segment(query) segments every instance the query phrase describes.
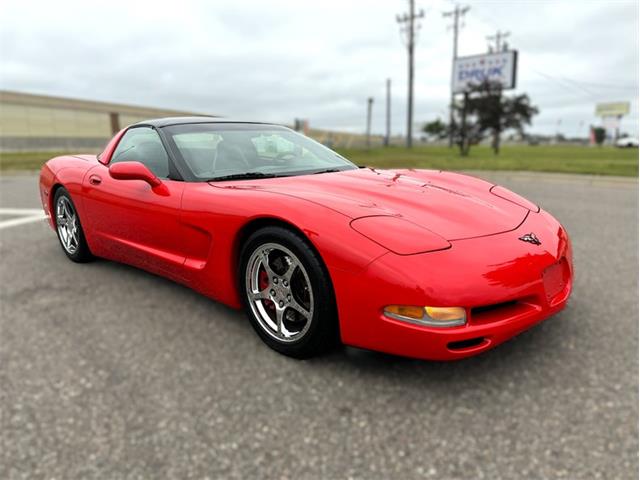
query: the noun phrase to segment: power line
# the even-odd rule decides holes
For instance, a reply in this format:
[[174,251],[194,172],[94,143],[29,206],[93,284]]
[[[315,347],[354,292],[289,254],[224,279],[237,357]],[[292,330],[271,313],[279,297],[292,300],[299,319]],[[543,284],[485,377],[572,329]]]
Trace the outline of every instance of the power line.
[[[638,85],[626,84],[615,84],[585,81],[564,77],[558,77],[575,83],[579,83],[589,87],[596,87],[626,90],[638,90]],[[499,30],[497,25],[493,19],[489,18],[482,13],[480,9],[477,6],[471,14],[490,26]],[[489,40],[495,40],[495,36],[486,38]],[[450,3],[453,3],[453,0],[446,0]],[[513,32],[507,32],[510,36]]]
[[588,100],[595,101],[599,100],[598,96],[587,90],[577,91],[575,87],[568,84],[560,78],[549,75],[541,72],[534,69],[529,69],[536,74],[553,82],[574,94],[583,95],[590,99]]
[[[566,79],[562,77],[556,77],[558,81],[566,83],[564,84],[569,84],[570,88],[572,88],[580,90],[586,94],[592,97],[596,97],[596,94],[587,88],[579,84],[568,79]],[[552,77],[548,75],[547,75],[547,77]]]
[[636,84],[635,86],[627,84],[626,85],[618,84],[617,85],[611,84],[606,84],[586,81],[578,80],[566,77],[558,77],[575,84],[580,84],[586,86],[590,88],[604,88],[608,89],[629,90],[638,90],[638,86]]
[[490,19],[486,17],[480,12],[481,8],[479,9],[477,5],[472,15],[476,17],[480,20],[488,25],[492,28],[498,29],[498,25],[495,23],[494,19]]
[[406,144],[407,148],[411,148],[412,146],[413,101],[414,62],[414,53],[416,30],[420,28],[418,24],[416,29],[416,21],[424,17],[424,11],[421,9],[419,13],[415,13],[415,0],[409,0],[409,14],[397,15],[396,19],[399,24],[403,25],[402,29],[406,34],[407,39],[406,43],[408,55],[408,89],[407,112],[407,133]]
[[[450,108],[449,106],[450,119],[449,126],[453,125],[454,119],[454,104],[455,100],[454,85],[455,65],[455,61],[458,55],[458,37],[460,25],[459,24],[459,20],[470,10],[470,6],[461,7],[457,4],[454,10],[443,13],[444,18],[453,16],[453,21],[452,26],[454,34],[453,35],[453,50],[452,65],[450,87]],[[453,129],[450,127],[449,142],[449,147],[453,147]]]
[[531,68],[530,70],[536,74],[546,79],[551,81],[564,88],[574,93],[582,94],[586,94],[590,99],[593,99],[594,95],[588,91],[577,92],[575,88],[559,77],[556,77],[539,71],[535,69]]

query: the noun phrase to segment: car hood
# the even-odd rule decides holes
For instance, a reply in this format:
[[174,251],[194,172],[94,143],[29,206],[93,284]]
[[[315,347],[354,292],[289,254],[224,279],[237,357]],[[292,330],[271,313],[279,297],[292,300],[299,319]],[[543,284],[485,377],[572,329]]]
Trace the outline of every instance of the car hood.
[[448,172],[421,170],[381,170],[366,168],[341,172],[237,182],[226,184],[227,188],[252,188],[290,196],[315,202],[354,219],[363,217],[386,215],[400,217],[429,230],[450,241],[494,234],[515,229],[523,222],[529,210],[517,204],[490,193],[493,184],[474,177]]

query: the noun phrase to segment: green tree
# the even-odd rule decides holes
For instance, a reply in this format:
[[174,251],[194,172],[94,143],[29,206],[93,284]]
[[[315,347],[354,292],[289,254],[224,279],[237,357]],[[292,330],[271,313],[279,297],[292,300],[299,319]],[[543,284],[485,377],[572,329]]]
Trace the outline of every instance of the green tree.
[[593,127],[594,138],[596,143],[598,146],[602,146],[606,137],[606,132],[605,128],[601,127]]
[[425,123],[422,128],[422,131],[430,137],[436,139],[445,139],[448,135],[448,126],[438,118],[431,122]]
[[484,137],[482,127],[478,121],[477,117],[468,111],[464,106],[469,104],[467,96],[461,101],[456,103],[454,110],[456,113],[453,122],[449,127],[452,131],[454,142],[458,147],[461,156],[468,156],[471,145],[477,145]]
[[485,82],[470,92],[467,108],[468,114],[475,116],[476,121],[483,136],[491,135],[492,139],[492,147],[495,154],[499,154],[501,133],[507,130],[515,130],[523,137],[525,125],[530,125],[532,117],[539,112],[538,108],[532,105],[528,96],[524,94],[508,97],[503,95],[502,88],[499,83],[491,82]]
[[491,143],[495,154],[499,154],[501,133],[508,130],[515,130],[521,137],[525,136],[524,130],[526,125],[530,125],[532,117],[539,112],[538,108],[532,105],[528,96],[524,94],[508,97],[503,95],[502,88],[498,83],[485,82],[465,93],[464,98],[457,100],[454,106],[454,119],[449,128],[453,135],[454,141],[458,147],[462,156],[468,155],[471,146],[479,143],[489,137],[493,138]]

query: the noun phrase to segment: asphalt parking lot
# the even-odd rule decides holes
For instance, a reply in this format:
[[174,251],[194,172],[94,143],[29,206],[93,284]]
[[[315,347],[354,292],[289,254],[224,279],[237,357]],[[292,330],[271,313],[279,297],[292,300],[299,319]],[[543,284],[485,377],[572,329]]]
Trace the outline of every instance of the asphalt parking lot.
[[[0,329],[0,478],[361,478],[365,479],[458,478],[637,478],[638,461],[638,180],[554,175],[484,173],[488,177],[536,201],[562,221],[573,238],[576,274],[574,293],[567,310],[485,355],[453,363],[424,362],[348,348],[305,362],[282,357],[263,346],[242,315],[167,280],[106,260],[78,266],[65,258],[52,231],[40,221],[2,227],[2,222],[28,215],[13,212],[0,217],[1,292]],[[0,208],[39,208],[35,175],[11,175],[0,178]]]

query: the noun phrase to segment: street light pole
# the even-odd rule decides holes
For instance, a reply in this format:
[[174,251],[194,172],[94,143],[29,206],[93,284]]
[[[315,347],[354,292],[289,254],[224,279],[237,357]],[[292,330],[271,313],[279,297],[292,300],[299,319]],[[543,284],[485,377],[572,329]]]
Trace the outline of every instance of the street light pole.
[[391,80],[389,77],[386,81],[386,127],[384,143],[385,146],[389,146],[390,141],[391,119]]
[[366,140],[366,144],[367,148],[370,148],[371,144],[370,138],[371,134],[371,125],[372,109],[373,101],[374,101],[373,97],[369,97],[367,101],[367,119]]

